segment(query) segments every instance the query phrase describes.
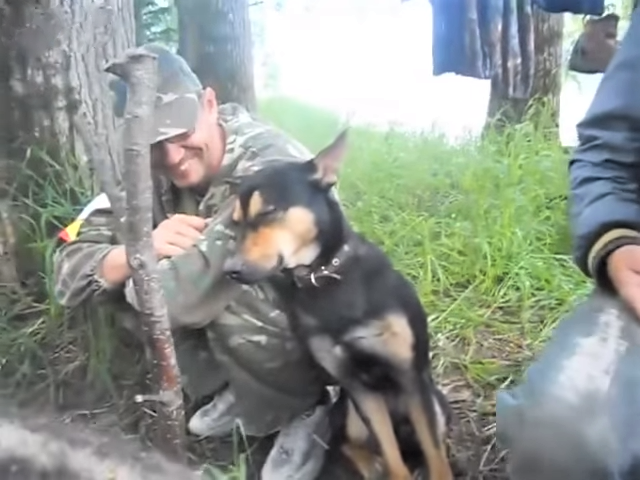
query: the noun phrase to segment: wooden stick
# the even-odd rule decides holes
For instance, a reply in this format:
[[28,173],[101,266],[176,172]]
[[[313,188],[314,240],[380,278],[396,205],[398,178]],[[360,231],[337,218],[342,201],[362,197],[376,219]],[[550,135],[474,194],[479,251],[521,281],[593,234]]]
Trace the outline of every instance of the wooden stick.
[[157,56],[139,49],[131,49],[123,57],[106,66],[105,71],[118,76],[128,84],[128,98],[125,113],[123,172],[125,191],[124,239],[128,262],[132,271],[132,279],[140,310],[139,317],[152,339],[155,371],[159,394],[147,396],[138,396],[138,401],[155,400],[158,406],[157,429],[159,436],[158,449],[177,460],[185,461],[185,423],[181,382],[167,310],[157,274],[157,263],[152,240],[152,213],[153,191],[150,160],[150,140],[152,135],[154,107],[158,81],[157,70]]

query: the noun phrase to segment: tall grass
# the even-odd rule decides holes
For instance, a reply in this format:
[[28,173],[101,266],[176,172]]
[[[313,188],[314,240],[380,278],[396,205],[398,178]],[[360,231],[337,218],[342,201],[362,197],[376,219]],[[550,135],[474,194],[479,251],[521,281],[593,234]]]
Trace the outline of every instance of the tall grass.
[[62,400],[60,386],[68,380],[72,382],[88,382],[89,387],[98,383],[113,390],[109,370],[113,348],[110,316],[102,311],[79,309],[74,312],[67,312],[55,301],[53,289],[53,254],[58,245],[57,235],[79,212],[95,193],[94,183],[87,167],[71,157],[57,163],[44,152],[33,148],[27,152],[13,186],[12,201],[18,220],[18,250],[23,288],[11,309],[4,309],[0,314],[0,357],[3,361],[0,377],[3,392],[18,401],[46,393],[53,404]]

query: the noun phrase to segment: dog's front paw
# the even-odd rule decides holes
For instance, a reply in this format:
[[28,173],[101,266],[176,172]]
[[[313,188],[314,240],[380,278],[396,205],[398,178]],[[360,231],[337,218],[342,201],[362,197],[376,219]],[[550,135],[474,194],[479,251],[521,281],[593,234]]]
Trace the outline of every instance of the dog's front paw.
[[399,468],[395,471],[390,471],[388,476],[389,480],[413,480],[413,476],[409,470],[405,468]]

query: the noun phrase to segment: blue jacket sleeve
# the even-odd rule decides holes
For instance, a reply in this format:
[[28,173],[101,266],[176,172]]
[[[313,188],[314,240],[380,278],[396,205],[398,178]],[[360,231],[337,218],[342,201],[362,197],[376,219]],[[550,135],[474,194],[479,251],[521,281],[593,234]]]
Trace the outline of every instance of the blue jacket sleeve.
[[534,4],[541,9],[549,13],[562,13],[566,12],[581,15],[590,15],[599,16],[604,13],[605,4],[605,0],[533,0]]
[[607,257],[615,248],[628,243],[640,243],[640,90],[640,8],[633,12],[629,29],[603,77],[585,117],[577,126],[579,144],[575,150],[569,164],[570,188],[570,216],[574,245],[574,259],[581,270],[604,286],[608,286],[604,265]]

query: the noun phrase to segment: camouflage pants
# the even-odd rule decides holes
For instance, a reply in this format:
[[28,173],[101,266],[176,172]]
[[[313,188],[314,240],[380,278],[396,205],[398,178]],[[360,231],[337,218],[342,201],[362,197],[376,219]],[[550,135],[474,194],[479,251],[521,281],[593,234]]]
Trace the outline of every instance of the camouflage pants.
[[238,299],[223,312],[217,319],[206,327],[207,337],[217,365],[235,392],[241,419],[249,431],[267,434],[286,424],[319,402],[324,393],[324,376],[305,350],[300,347],[289,327],[286,316],[280,311],[270,315],[254,311],[261,304],[251,301],[252,292],[243,291]]
[[[192,401],[217,392],[228,384],[235,391],[237,402],[236,408],[247,432],[260,437],[280,428],[318,403],[323,396],[325,384],[319,370],[294,338],[284,314],[265,316],[251,312],[252,300],[239,298],[213,322],[204,328],[179,327],[173,330],[173,335],[178,365],[181,370],[183,389]],[[257,321],[256,317],[269,318],[269,323]],[[252,295],[248,291],[240,295]]]

